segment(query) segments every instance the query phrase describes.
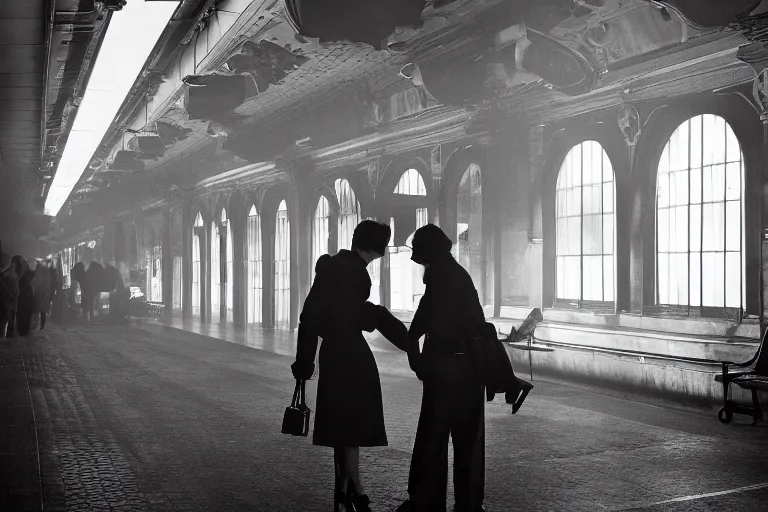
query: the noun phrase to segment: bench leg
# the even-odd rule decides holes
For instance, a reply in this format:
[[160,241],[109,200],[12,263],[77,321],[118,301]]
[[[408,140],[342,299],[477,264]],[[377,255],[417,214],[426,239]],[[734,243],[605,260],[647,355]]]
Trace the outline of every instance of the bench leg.
[[763,416],[758,396],[758,391],[753,389],[751,391],[753,407],[753,426],[759,423],[763,420]]

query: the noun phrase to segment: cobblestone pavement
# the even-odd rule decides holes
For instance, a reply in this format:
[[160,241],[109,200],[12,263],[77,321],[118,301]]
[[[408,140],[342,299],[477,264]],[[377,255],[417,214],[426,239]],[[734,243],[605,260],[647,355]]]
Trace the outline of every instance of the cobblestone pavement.
[[[45,510],[254,511],[330,511],[332,507],[332,459],[330,450],[312,446],[309,439],[280,435],[280,423],[293,389],[288,356],[157,325],[116,327],[95,324],[52,329],[23,340],[23,351],[36,414]],[[486,406],[487,432],[486,505],[489,511],[699,511],[732,510],[765,512],[768,501],[768,427],[750,427],[746,418],[721,426],[712,412],[661,405],[537,380],[535,390],[515,417],[501,398]],[[381,373],[389,447],[360,450],[364,481],[376,511],[392,511],[404,497],[421,393],[420,383],[410,372],[401,353],[379,348],[375,354]],[[311,381],[307,390],[313,410],[315,381]]]

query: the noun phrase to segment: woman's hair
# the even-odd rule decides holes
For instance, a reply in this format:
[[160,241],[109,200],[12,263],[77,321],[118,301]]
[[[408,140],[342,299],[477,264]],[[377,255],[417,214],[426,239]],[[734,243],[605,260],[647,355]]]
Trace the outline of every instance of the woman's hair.
[[413,237],[412,244],[412,255],[411,260],[418,264],[430,264],[441,257],[449,255],[453,244],[452,242],[439,227],[433,224],[428,224],[416,230]]
[[352,243],[352,250],[372,251],[382,256],[385,252],[391,236],[391,230],[389,226],[372,220],[364,220],[356,226],[353,234]]

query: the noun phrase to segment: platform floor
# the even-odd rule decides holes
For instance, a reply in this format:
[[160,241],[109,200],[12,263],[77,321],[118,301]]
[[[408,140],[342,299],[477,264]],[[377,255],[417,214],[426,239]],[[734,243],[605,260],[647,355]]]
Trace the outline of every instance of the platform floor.
[[[51,328],[23,340],[0,340],[0,380],[7,391],[0,402],[0,452],[4,458],[0,475],[0,510],[40,510],[41,496],[44,510],[251,511],[332,511],[332,458],[330,450],[312,446],[308,439],[280,435],[281,416],[291,397],[293,382],[289,367],[294,346],[292,333],[211,328],[191,323],[183,326],[204,335],[154,323],[119,327],[95,324]],[[490,511],[710,511],[731,510],[765,512],[768,508],[768,426],[749,426],[749,418],[739,417],[730,425],[721,425],[712,412],[628,399],[604,390],[586,390],[535,379],[536,387],[519,413],[512,416],[502,397],[487,405],[486,507]],[[375,511],[392,511],[404,498],[421,392],[420,382],[411,373],[403,355],[376,341],[390,447],[360,450],[364,481]],[[315,380],[307,389],[313,410]]]

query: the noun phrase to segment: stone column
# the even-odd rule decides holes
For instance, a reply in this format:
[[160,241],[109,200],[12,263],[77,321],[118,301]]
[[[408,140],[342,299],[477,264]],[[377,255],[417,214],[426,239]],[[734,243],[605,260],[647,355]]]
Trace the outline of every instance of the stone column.
[[276,203],[268,208],[263,208],[261,214],[262,256],[262,285],[263,289],[262,298],[262,325],[266,327],[272,327],[275,325],[274,311],[275,295],[274,290],[275,285],[274,278],[275,267],[274,262],[275,249],[276,221],[276,214],[275,210],[277,206]]
[[230,208],[229,212],[231,228],[233,256],[233,275],[229,276],[230,282],[233,287],[233,313],[235,325],[245,327],[247,323],[247,315],[246,311],[247,297],[247,266],[246,243],[246,227],[247,211],[245,211],[241,201],[230,202]]
[[543,243],[543,187],[544,171],[543,167],[544,159],[544,138],[542,125],[530,128],[528,141],[529,151],[530,186],[529,225],[529,245],[528,249],[530,274],[529,297],[529,306],[542,308],[544,296],[544,269],[543,260],[544,256]]
[[166,310],[170,316],[173,306],[173,261],[174,255],[173,251],[171,233],[172,223],[170,207],[164,207],[162,214],[161,247],[161,255],[162,297]]
[[484,145],[484,161],[481,169],[482,183],[482,213],[483,257],[484,263],[483,268],[484,304],[493,304],[493,317],[499,317],[501,313],[502,289],[502,267],[503,263],[502,248],[502,211],[504,187],[504,177],[509,171],[510,150],[509,143],[500,140],[491,145]]
[[192,207],[192,196],[189,192],[182,195],[182,254],[182,319],[188,319],[192,317],[192,245],[193,225],[194,221]]
[[116,265],[115,248],[115,234],[114,219],[109,219],[104,222],[104,229],[101,242],[101,248],[103,264],[108,264],[114,266]]
[[287,164],[291,167],[288,171],[291,183],[289,209],[291,228],[291,316],[290,326],[292,329],[298,327],[298,318],[305,299],[310,289],[312,264],[311,251],[312,222],[313,216],[311,201],[310,177],[315,170],[307,159],[296,159]]

